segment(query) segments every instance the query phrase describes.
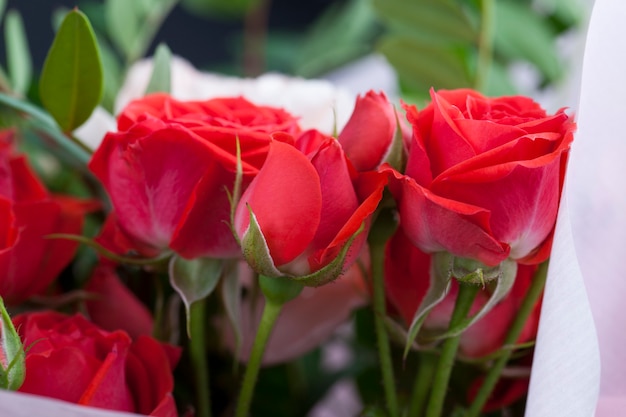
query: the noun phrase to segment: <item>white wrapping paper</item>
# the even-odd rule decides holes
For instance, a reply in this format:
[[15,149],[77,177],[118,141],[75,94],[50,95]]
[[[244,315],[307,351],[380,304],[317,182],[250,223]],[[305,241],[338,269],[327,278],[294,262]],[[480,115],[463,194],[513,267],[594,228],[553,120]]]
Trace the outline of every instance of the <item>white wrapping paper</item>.
[[[626,361],[624,355],[626,332],[623,310],[626,284],[622,271],[626,254],[626,133],[622,128],[626,109],[626,49],[623,42],[626,37],[626,3],[622,0],[596,0],[587,35],[578,108],[578,132],[572,150],[561,215],[559,219],[546,291],[531,382],[527,412],[528,417],[558,416],[587,417],[595,413],[596,417],[617,417],[626,415]],[[594,337],[594,323],[598,338]]]

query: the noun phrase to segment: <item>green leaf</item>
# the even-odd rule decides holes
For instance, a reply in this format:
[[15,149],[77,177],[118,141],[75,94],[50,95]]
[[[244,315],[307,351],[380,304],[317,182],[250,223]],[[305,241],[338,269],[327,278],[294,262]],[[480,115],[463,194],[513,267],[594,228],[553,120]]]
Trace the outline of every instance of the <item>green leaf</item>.
[[171,89],[171,59],[172,55],[170,50],[165,44],[160,43],[156,49],[153,59],[153,68],[151,77],[145,92],[147,94],[158,92],[170,93]]
[[4,389],[15,390],[19,389],[23,382],[25,377],[25,354],[21,340],[4,305],[2,298],[0,296],[0,388]]
[[493,62],[489,72],[489,76],[485,90],[485,95],[493,97],[506,96],[518,94],[514,86],[506,69],[503,65],[496,61]]
[[189,260],[176,255],[171,258],[169,265],[169,279],[170,283],[174,289],[181,297],[185,305],[187,321],[187,333],[190,334],[190,309],[192,304],[209,296],[215,288],[222,274],[223,268],[223,261],[218,259],[204,258],[197,258]]
[[389,62],[396,70],[402,83],[417,91],[428,91],[432,86],[436,89],[452,89],[470,86],[471,82],[461,50],[450,47],[446,48],[440,45],[433,45],[420,39],[397,35],[391,35],[384,38],[378,46],[379,51],[383,53]]
[[97,38],[103,66],[103,97],[101,102],[101,106],[108,110],[111,114],[115,114],[115,101],[123,81],[121,63],[110,45],[100,36]]
[[507,0],[502,0],[497,2],[495,9],[495,34],[494,41],[496,52],[510,59],[520,59],[528,61],[534,64],[548,80],[553,81],[559,78],[562,73],[562,68],[558,56],[555,40],[555,35],[545,18],[532,10],[530,6]]
[[114,45],[123,55],[127,64],[131,64],[144,55],[165,18],[179,0],[107,0],[105,4],[105,14],[108,34]]
[[1,20],[4,15],[4,14],[6,7],[6,0],[0,0],[0,18]]
[[0,93],[0,103],[18,112],[26,114],[30,116],[29,125],[37,133],[36,137],[39,147],[46,148],[56,153],[58,157],[72,166],[77,168],[86,170],[86,166],[91,156],[89,152],[59,130],[58,126],[54,120],[50,115],[39,108],[25,101]]
[[459,2],[451,0],[416,0],[412,1],[400,0],[374,0],[373,4],[380,17],[393,29],[407,35],[419,37],[429,42],[461,42],[472,43],[476,42],[478,35]]
[[105,12],[108,34],[116,48],[120,51],[128,58],[131,54],[138,37],[139,31],[139,22],[144,17],[136,1],[120,0],[106,0],[105,7]]
[[103,87],[103,71],[99,52],[94,33],[86,16],[76,9],[67,14],[57,34],[44,64],[40,82],[40,94],[43,105],[52,115],[64,132],[70,132],[86,121],[101,99]]
[[8,75],[12,85],[13,91],[23,95],[27,92],[32,78],[32,62],[25,30],[22,18],[18,11],[14,10],[10,10],[6,15],[5,26],[5,37],[7,56]]

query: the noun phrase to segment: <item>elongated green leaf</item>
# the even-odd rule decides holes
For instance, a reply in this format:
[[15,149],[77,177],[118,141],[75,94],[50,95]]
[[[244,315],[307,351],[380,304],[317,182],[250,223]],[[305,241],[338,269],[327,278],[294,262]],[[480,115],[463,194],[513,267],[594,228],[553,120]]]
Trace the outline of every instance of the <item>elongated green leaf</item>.
[[105,4],[105,14],[108,34],[112,40],[115,47],[124,55],[126,63],[130,64],[143,56],[146,52],[163,21],[179,0],[107,0]]
[[456,2],[452,0],[374,0],[373,4],[377,12],[390,27],[408,35],[416,36],[428,41],[476,42],[478,36],[477,31],[472,25],[464,11],[460,2]]
[[534,64],[548,80],[556,80],[563,73],[558,56],[555,41],[555,36],[546,20],[540,15],[532,11],[530,6],[507,0],[502,0],[497,2],[495,10],[495,47],[497,52],[509,58],[526,60]]
[[190,309],[192,304],[209,296],[215,288],[222,274],[223,268],[223,261],[218,259],[202,258],[197,258],[192,260],[188,260],[176,255],[171,258],[169,265],[169,279],[172,286],[181,297],[186,308],[187,326],[187,333],[190,334]]
[[21,15],[15,10],[11,10],[6,14],[5,27],[5,37],[7,56],[8,75],[14,92],[24,95],[27,91],[31,81],[32,75],[32,62],[27,39]]
[[153,68],[151,77],[145,93],[147,94],[157,92],[162,92],[169,93],[171,89],[171,57],[172,55],[170,50],[166,45],[162,43],[156,49],[153,59]]
[[0,0],[0,18],[1,20],[4,15],[4,14],[6,7],[6,0]]
[[28,126],[38,133],[30,136],[35,136],[38,147],[47,148],[56,153],[60,159],[74,167],[84,170],[91,156],[91,153],[60,131],[58,125],[50,115],[39,108],[25,101],[0,93],[0,104],[4,105],[18,112],[28,115],[30,118]]
[[96,41],[94,33],[86,16],[76,9],[67,14],[55,38],[44,64],[40,82],[40,94],[42,102],[46,108],[65,132],[69,132],[82,124],[90,115],[101,99],[103,87],[103,73],[99,50]]
[[470,86],[471,82],[463,56],[459,51],[451,47],[446,48],[439,45],[433,45],[420,39],[403,36],[390,35],[382,40],[378,48],[396,70],[403,84],[417,91],[427,91],[431,87],[438,89],[450,89]]
[[110,44],[105,41],[102,37],[98,36],[98,43],[102,61],[104,73],[103,81],[104,85],[103,97],[100,105],[113,114],[115,113],[115,101],[123,80],[121,64]]
[[138,36],[139,30],[139,23],[143,16],[140,12],[138,5],[136,1],[120,0],[106,0],[105,7],[105,12],[108,34],[112,40],[116,48],[123,53],[126,58],[130,55]]

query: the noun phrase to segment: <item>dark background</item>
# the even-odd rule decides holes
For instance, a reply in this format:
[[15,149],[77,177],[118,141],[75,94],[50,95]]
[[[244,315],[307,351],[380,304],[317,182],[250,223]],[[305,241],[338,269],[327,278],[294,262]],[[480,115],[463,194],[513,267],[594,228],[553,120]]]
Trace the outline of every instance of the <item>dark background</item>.
[[[149,53],[151,56],[154,46],[164,40],[173,53],[185,57],[198,67],[205,68],[230,62],[234,59],[233,40],[242,30],[243,24],[242,19],[234,18],[201,16],[193,14],[179,3],[167,18],[158,33]],[[42,66],[47,51],[53,41],[52,15],[54,10],[60,7],[70,8],[81,5],[81,1],[47,0],[8,0],[7,9],[16,9],[22,14],[35,69],[37,73]],[[337,0],[273,0],[270,5],[269,24],[270,29],[303,31],[332,4],[345,3]],[[3,42],[0,42],[0,61],[5,62],[4,30],[1,31]]]

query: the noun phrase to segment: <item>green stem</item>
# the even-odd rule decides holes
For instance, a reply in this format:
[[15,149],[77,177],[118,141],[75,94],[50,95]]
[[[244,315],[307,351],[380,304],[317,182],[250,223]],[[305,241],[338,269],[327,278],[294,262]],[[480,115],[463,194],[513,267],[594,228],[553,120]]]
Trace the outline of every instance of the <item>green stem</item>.
[[418,417],[422,415],[428,396],[436,367],[436,356],[429,352],[422,352],[420,356],[419,366],[414,384],[409,406],[408,417]]
[[249,77],[256,77],[263,73],[266,67],[264,59],[268,28],[269,13],[271,5],[271,0],[259,0],[250,7],[245,17],[244,24],[243,66],[244,74]]
[[[445,398],[451,373],[460,341],[460,335],[446,339],[442,347],[441,355],[437,364],[430,398],[426,412],[426,417],[441,417]],[[463,319],[467,317],[480,286],[459,282],[459,289],[453,313],[449,325],[450,329],[456,327]]]
[[266,344],[284,303],[274,302],[266,298],[266,300],[259,326],[246,369],[235,413],[235,417],[248,417],[252,398]]
[[389,341],[384,322],[384,318],[386,314],[384,286],[384,245],[376,245],[370,243],[370,255],[372,276],[373,294],[373,304],[376,336],[378,344],[378,348],[383,381],[383,385],[388,412],[391,417],[398,417],[399,411],[395,381]]
[[547,261],[540,265],[533,279],[520,308],[506,336],[503,347],[507,348],[491,367],[485,379],[469,409],[466,417],[475,417],[479,415],[482,409],[489,398],[496,384],[500,377],[501,373],[511,356],[513,351],[508,348],[516,343],[529,317],[533,311],[543,291],[547,275],[548,263]]
[[495,0],[481,0],[481,28],[478,47],[478,59],[475,82],[475,89],[484,92],[487,86],[493,55],[493,41],[495,5]]
[[196,387],[197,417],[211,417],[211,412],[209,376],[208,362],[206,354],[205,331],[206,318],[205,313],[205,300],[200,300],[193,303],[190,308],[190,356],[194,372]]

